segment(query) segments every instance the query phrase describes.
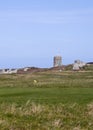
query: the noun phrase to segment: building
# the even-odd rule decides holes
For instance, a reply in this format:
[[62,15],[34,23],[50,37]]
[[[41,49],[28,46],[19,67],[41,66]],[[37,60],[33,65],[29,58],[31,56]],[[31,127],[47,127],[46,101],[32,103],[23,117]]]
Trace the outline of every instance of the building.
[[75,60],[73,66],[73,70],[77,70],[77,71],[83,68],[86,64],[86,63],[79,60]]
[[17,69],[0,69],[0,74],[16,74],[17,73]]
[[55,56],[53,60],[53,66],[56,67],[62,66],[62,57],[60,56]]

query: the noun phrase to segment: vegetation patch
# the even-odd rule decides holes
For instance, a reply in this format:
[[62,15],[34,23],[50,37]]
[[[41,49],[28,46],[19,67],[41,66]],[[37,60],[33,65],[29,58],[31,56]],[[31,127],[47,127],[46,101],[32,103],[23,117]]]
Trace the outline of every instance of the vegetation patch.
[[58,71],[53,71],[48,71],[42,72],[38,72],[31,74],[24,74],[4,75],[0,75],[0,129],[3,130],[93,130],[93,77],[93,72],[91,71],[83,71],[79,72],[65,71],[60,72]]

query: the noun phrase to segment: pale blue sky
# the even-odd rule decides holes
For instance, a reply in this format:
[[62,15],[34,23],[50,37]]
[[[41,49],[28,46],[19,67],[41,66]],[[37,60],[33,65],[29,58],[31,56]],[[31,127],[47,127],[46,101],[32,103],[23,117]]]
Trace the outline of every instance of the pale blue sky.
[[45,67],[52,67],[53,63],[53,57],[56,55],[61,55],[63,59],[63,64],[69,64],[74,62],[74,60],[79,59],[86,62],[91,61],[93,61],[93,6],[93,0],[4,0],[0,1],[0,68],[15,68],[28,66]]

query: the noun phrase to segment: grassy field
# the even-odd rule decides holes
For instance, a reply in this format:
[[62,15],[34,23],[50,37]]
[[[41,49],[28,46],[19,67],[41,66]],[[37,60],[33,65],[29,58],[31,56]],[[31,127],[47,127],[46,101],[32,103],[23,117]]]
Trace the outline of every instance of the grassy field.
[[50,71],[40,72],[29,74],[24,74],[0,75],[0,130],[93,130],[93,71],[87,71],[76,72],[68,71],[58,72],[60,71]]

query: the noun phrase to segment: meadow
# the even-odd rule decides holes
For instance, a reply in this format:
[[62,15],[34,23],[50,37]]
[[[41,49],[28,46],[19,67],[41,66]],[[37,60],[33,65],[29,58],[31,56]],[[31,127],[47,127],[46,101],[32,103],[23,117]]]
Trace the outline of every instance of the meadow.
[[61,71],[61,72],[57,70],[53,71],[54,70],[50,70],[42,72],[37,72],[30,74],[16,74],[4,75],[0,75],[0,130],[93,130],[93,71],[89,70],[76,72],[70,71]]

